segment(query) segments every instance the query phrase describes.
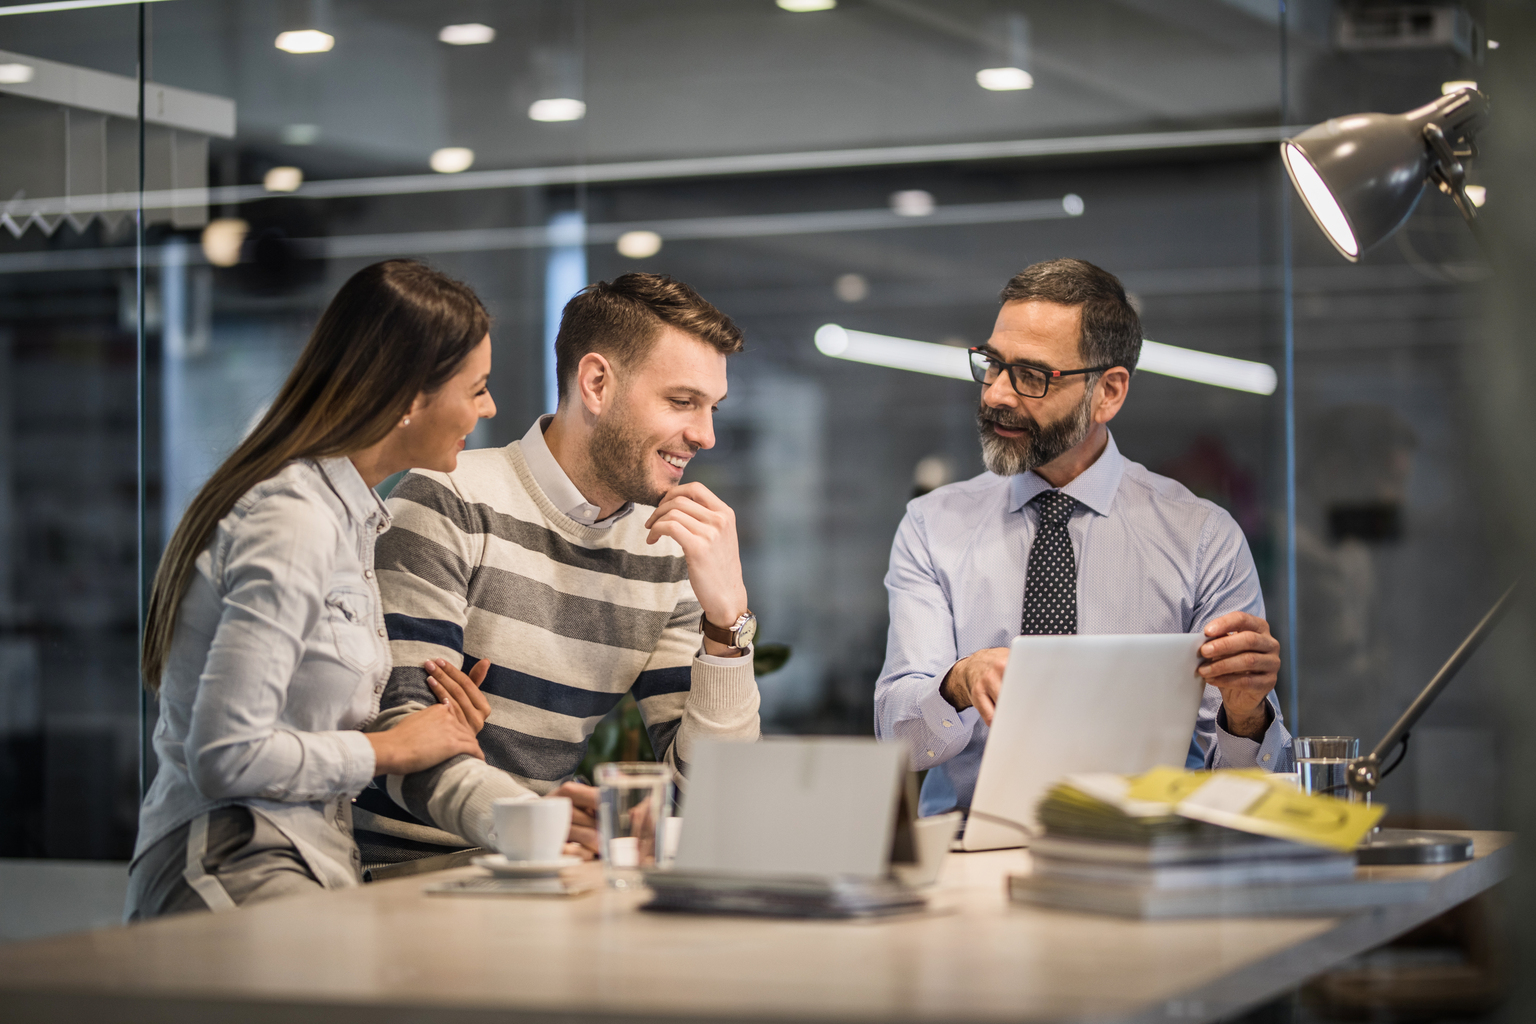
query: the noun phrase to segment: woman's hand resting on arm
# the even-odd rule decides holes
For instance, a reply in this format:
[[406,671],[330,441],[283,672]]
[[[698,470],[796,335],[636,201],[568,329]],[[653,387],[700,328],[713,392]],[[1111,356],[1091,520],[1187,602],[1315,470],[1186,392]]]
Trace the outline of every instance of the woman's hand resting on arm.
[[385,731],[365,734],[373,746],[376,760],[375,774],[404,775],[424,770],[460,754],[466,754],[484,760],[484,755],[476,741],[475,734],[454,702],[450,701],[412,713],[400,720],[399,724]]

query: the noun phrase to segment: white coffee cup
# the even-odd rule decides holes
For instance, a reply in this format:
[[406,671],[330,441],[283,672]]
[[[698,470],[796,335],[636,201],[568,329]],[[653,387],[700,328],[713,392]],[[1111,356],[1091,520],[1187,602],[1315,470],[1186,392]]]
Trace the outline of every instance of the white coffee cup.
[[569,834],[572,817],[572,801],[567,797],[548,797],[536,800],[521,800],[514,798],[499,798],[492,804],[493,824],[492,839],[497,849],[511,862],[550,862],[559,858]]

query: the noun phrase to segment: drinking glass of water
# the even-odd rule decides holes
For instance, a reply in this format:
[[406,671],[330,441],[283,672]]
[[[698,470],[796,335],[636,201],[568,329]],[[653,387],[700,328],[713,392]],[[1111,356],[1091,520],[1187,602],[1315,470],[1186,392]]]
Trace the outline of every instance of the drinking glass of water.
[[674,780],[672,769],[664,764],[640,762],[612,762],[598,765],[595,772],[598,795],[600,853],[605,865],[605,875],[610,886],[622,890],[642,885],[641,870],[656,866],[663,858],[666,819],[670,816],[673,802]]
[[1302,793],[1331,796],[1352,801],[1364,800],[1369,804],[1369,795],[1356,792],[1347,785],[1347,764],[1359,756],[1359,741],[1357,737],[1335,736],[1294,737],[1294,747],[1298,771],[1298,787]]

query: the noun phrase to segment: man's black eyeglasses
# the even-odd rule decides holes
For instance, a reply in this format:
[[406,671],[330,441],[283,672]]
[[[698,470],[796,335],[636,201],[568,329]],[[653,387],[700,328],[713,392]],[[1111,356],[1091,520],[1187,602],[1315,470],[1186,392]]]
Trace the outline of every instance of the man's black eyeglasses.
[[1102,366],[1070,370],[1045,370],[1030,365],[1004,363],[980,346],[968,349],[970,367],[973,378],[980,384],[991,386],[1004,370],[1008,371],[1013,389],[1022,397],[1039,398],[1044,397],[1052,383],[1061,383],[1064,377],[1103,372],[1112,366]]

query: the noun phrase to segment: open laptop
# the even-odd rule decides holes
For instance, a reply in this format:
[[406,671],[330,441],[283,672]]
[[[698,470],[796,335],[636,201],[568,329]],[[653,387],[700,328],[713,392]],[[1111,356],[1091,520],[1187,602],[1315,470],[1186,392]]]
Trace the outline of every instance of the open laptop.
[[960,848],[969,851],[1024,846],[1038,825],[1034,810],[1048,788],[1067,774],[1082,772],[1138,773],[1159,765],[1184,765],[1205,685],[1196,673],[1203,636],[1196,634],[1021,636],[1013,641]]

